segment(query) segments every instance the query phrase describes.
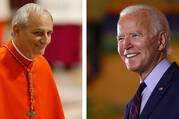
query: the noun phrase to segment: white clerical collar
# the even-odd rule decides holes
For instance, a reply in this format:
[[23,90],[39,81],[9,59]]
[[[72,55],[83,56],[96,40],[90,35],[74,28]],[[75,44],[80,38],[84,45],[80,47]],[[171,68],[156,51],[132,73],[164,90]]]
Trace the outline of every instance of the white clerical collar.
[[22,53],[20,51],[16,46],[13,40],[12,39],[12,43],[17,52],[24,58],[29,61],[33,61],[34,60],[27,57]]

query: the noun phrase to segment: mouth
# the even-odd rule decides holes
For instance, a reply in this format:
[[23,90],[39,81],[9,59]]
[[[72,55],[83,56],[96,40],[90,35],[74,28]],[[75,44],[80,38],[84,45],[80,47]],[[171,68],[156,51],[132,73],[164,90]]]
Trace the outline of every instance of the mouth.
[[130,53],[132,54],[124,54],[125,58],[129,59],[137,56],[139,54],[135,53]]

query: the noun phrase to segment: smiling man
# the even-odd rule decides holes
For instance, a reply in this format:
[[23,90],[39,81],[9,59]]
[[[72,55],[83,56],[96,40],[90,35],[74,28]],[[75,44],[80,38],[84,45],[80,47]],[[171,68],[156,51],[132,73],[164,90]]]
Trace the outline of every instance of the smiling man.
[[9,43],[0,49],[0,117],[3,119],[64,119],[64,115],[61,102],[59,97],[53,76],[51,69],[49,65],[43,56],[45,49],[51,40],[51,36],[53,29],[53,20],[51,14],[46,10],[42,8],[36,4],[31,3],[25,5],[18,10],[12,19],[12,38]]
[[128,70],[132,71],[138,74],[140,81],[140,85],[136,93],[132,99],[128,104],[126,108],[124,118],[127,119],[178,119],[179,115],[178,111],[179,109],[179,92],[178,94],[179,86],[179,68],[176,62],[172,63],[168,60],[167,55],[169,49],[170,35],[170,30],[167,19],[164,14],[155,8],[150,6],[144,5],[135,5],[127,7],[121,11],[117,26],[117,31],[118,51]]

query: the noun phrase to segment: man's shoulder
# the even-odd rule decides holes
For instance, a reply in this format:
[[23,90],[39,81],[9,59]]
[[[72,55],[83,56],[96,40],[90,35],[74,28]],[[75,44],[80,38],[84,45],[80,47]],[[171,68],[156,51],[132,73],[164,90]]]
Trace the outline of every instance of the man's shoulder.
[[45,58],[45,56],[44,58],[41,54],[40,56],[38,56],[34,62],[34,67],[36,71],[37,69],[39,73],[49,76],[52,78],[53,78],[53,73],[51,68],[48,62]]
[[37,57],[35,61],[35,63],[39,66],[44,68],[48,68],[49,70],[50,66],[48,62],[45,58],[45,57],[41,55]]
[[48,63],[44,56],[41,55],[37,57],[36,60],[36,61],[44,63]]
[[173,62],[170,67],[172,69],[178,72],[179,72],[179,66],[177,62]]
[[38,62],[39,64],[48,65],[48,61],[46,60],[44,56],[41,55],[37,57],[35,62]]
[[175,75],[179,76],[179,65],[175,62],[172,64],[175,70]]
[[167,76],[165,77],[169,78],[173,79],[173,80],[175,83],[179,84],[179,79],[178,81],[179,75],[179,65],[175,62],[173,62],[169,68],[166,73]]

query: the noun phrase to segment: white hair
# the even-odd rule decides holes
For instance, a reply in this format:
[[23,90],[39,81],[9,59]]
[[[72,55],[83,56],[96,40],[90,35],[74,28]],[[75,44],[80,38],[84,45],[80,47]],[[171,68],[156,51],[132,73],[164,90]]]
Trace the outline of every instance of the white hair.
[[150,24],[154,34],[152,35],[156,35],[162,31],[165,31],[167,34],[167,49],[169,53],[171,51],[169,51],[170,49],[168,47],[169,42],[171,38],[171,33],[170,29],[169,24],[166,17],[162,12],[155,8],[151,6],[147,5],[131,5],[133,6],[129,6],[123,9],[120,13],[120,17],[119,19],[124,16],[130,14],[143,10],[146,11],[149,17],[149,19],[151,22]]
[[18,9],[14,16],[13,15],[12,22],[12,26],[16,24],[18,24],[22,26],[23,27],[25,27],[28,21],[28,18],[31,12],[35,12],[39,14],[43,13],[47,13],[52,19],[53,22],[53,20],[52,15],[45,9],[40,6],[40,5],[34,3],[30,3],[28,4],[27,4]]

